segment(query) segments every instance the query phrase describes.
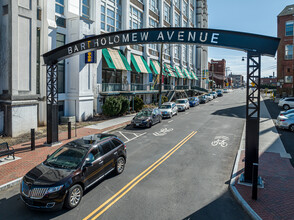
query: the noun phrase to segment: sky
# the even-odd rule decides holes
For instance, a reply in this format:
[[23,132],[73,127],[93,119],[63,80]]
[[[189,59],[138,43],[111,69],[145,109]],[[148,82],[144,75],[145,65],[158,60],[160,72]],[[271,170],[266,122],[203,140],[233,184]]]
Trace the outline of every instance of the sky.
[[[207,0],[208,8],[208,27],[214,29],[218,29],[238,31],[277,37],[277,15],[288,5],[294,4],[294,0]],[[241,57],[246,57],[246,53],[241,51],[232,50],[213,47],[209,47],[208,54],[208,60],[216,59],[214,60],[225,59],[227,67],[230,67],[229,73],[246,75],[246,58],[244,62]],[[263,56],[261,62],[261,77],[268,77],[274,73],[276,77],[276,60],[275,58]]]

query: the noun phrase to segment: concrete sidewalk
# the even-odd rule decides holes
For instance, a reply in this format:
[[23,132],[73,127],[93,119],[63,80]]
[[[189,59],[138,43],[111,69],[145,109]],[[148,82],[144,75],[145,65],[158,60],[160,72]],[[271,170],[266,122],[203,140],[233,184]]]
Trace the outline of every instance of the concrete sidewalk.
[[12,157],[8,158],[1,158],[0,163],[0,191],[4,190],[10,187],[19,183],[21,179],[27,172],[40,163],[45,160],[48,154],[51,154],[57,149],[64,144],[81,137],[92,134],[106,132],[122,127],[127,126],[131,121],[134,115],[127,115],[117,118],[113,119],[94,125],[78,129],[77,130],[77,137],[75,137],[75,131],[72,131],[72,139],[67,139],[67,132],[59,133],[59,141],[62,143],[59,145],[50,147],[44,144],[46,142],[46,138],[36,140],[36,149],[33,151],[31,151],[31,143],[29,142],[20,144],[13,146],[16,152],[15,155],[17,159],[13,160]]
[[264,188],[258,188],[258,198],[256,201],[251,199],[252,191],[252,187],[239,184],[238,181],[241,174],[244,170],[245,148],[245,128],[241,140],[240,147],[236,160],[230,185],[230,188],[235,197],[252,218],[257,219],[294,219],[294,211],[293,207],[294,201],[294,169],[291,165],[290,161],[291,157],[286,151],[269,113],[262,98],[261,101],[260,135],[259,148],[259,175],[263,180],[264,184]]

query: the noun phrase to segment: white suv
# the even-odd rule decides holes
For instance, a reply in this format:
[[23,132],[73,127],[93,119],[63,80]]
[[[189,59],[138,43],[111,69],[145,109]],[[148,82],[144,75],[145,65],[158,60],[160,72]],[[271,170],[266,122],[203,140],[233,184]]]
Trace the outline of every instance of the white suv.
[[185,110],[190,108],[189,102],[187,98],[182,98],[184,99],[178,99],[177,98],[176,103],[178,110],[179,111],[185,111]]
[[279,100],[278,106],[284,108],[282,109],[287,110],[291,108],[294,108],[294,97],[287,97]]

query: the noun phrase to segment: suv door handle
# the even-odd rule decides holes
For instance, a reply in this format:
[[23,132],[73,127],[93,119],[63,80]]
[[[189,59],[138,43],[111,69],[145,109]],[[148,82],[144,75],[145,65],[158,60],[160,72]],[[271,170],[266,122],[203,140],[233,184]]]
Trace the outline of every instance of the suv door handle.
[[119,152],[114,152],[114,155],[117,155],[118,153]]
[[99,164],[103,164],[103,161],[99,161]]

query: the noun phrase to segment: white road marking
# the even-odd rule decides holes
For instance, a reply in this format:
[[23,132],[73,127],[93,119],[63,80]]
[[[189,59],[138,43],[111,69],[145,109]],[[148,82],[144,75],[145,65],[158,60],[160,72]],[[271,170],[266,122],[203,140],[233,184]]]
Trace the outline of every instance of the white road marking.
[[170,121],[167,122],[169,123],[174,122],[172,121],[174,120],[170,120]]
[[127,141],[131,140],[125,136],[120,130],[119,132]]
[[169,128],[163,128],[158,132],[154,132],[153,135],[156,136],[163,136],[167,134],[168,132],[173,131],[173,128],[167,129]]
[[188,112],[185,113],[186,115],[190,113]]
[[123,143],[127,143],[138,138],[139,137],[144,135],[148,132],[145,132],[141,134],[136,136],[136,137],[133,138],[128,140],[129,141],[127,141]]
[[222,148],[223,146],[223,148],[228,146],[227,140],[228,142],[229,138],[225,136],[217,136],[213,139],[215,140],[211,142],[211,145],[214,146],[220,145]]

